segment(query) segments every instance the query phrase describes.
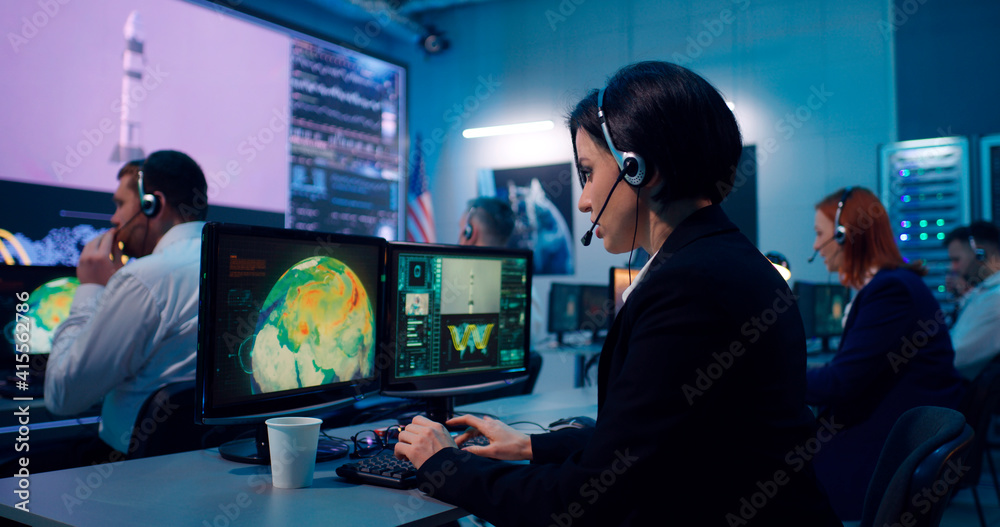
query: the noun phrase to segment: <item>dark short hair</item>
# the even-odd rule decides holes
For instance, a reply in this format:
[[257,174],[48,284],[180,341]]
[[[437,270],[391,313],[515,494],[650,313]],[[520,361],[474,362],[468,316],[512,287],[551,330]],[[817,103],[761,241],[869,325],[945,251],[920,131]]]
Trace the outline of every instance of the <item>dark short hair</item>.
[[943,241],[943,245],[947,247],[954,241],[958,240],[963,244],[967,244],[971,235],[977,246],[984,249],[989,248],[996,252],[1000,252],[1000,228],[990,222],[984,221],[976,221],[967,226],[962,226],[955,229],[948,233]]
[[494,197],[479,197],[468,201],[469,213],[470,217],[474,216],[481,221],[499,244],[506,244],[514,229],[515,223],[514,214],[509,203]]
[[142,165],[144,191],[150,193],[157,191],[163,192],[168,204],[177,210],[186,221],[204,220],[207,214],[207,183],[202,169],[191,157],[181,152],[170,150],[160,150],[149,155]]
[[[665,62],[647,61],[626,66],[615,73],[607,83],[603,103],[604,115],[613,141],[618,150],[633,152],[644,158],[648,175],[658,171],[665,184],[651,199],[662,204],[685,198],[708,198],[714,203],[720,203],[733,187],[735,172],[742,150],[741,134],[734,116],[719,92],[703,78],[682,66]],[[570,113],[568,120],[576,159],[576,134],[582,127],[598,146],[610,152],[603,135],[597,107],[598,90],[592,90]]]

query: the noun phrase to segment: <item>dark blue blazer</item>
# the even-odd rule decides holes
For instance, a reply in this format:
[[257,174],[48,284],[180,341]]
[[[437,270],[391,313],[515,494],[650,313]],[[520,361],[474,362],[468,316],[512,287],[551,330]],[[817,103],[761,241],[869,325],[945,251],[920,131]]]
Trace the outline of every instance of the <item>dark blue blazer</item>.
[[954,366],[954,353],[943,313],[938,303],[919,275],[903,268],[879,271],[857,294],[851,305],[838,351],[828,365],[807,372],[808,383],[807,402],[818,407],[820,416],[832,420],[839,428],[838,432],[815,453],[815,465],[818,476],[840,518],[845,521],[860,520],[865,494],[883,445],[891,428],[902,413],[911,408],[925,405],[957,408],[964,391],[962,380]]
[[597,425],[589,430],[566,430],[532,436],[533,463],[521,464],[493,461],[448,448],[431,457],[417,473],[424,489],[499,526],[672,525],[724,526],[735,525],[840,525],[820,490],[810,467],[795,451],[814,433],[815,420],[805,404],[805,340],[801,318],[788,287],[769,262],[737,229],[717,205],[694,212],[669,236],[615,320],[599,360]]

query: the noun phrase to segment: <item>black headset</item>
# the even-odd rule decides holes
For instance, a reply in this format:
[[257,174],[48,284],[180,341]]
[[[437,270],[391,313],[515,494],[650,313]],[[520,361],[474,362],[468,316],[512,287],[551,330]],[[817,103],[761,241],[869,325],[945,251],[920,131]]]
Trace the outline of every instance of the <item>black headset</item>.
[[[624,172],[624,180],[630,185],[634,187],[639,187],[643,185],[646,180],[646,165],[644,159],[639,155],[633,152],[622,152],[615,147],[608,128],[603,109],[603,100],[606,87],[600,90],[598,94],[598,115],[600,119],[602,130],[608,146],[618,165],[619,169]],[[629,163],[630,158],[634,163]],[[628,170],[625,169],[628,164]]]
[[978,248],[974,238],[971,234],[968,239],[969,239],[969,244],[975,255],[975,259],[978,261],[986,261],[986,256],[984,248]]
[[157,196],[151,193],[146,193],[144,189],[143,178],[144,180],[143,171],[139,169],[138,176],[138,191],[140,198],[140,209],[143,214],[148,217],[153,217],[159,212],[160,206],[160,202]]
[[472,215],[475,207],[471,207],[466,216],[466,224],[463,231],[463,235],[465,240],[471,240],[473,233],[473,227],[471,221]]
[[839,201],[834,220],[835,227],[835,231],[832,238],[840,245],[843,245],[847,236],[847,228],[840,224],[840,219],[844,205],[851,193],[853,187],[846,187]]

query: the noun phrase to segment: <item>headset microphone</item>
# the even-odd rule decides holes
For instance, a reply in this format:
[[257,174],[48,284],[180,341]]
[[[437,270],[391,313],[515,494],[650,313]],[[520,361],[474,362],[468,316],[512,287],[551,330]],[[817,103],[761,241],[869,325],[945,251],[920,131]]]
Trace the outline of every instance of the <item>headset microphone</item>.
[[824,242],[820,247],[820,248],[815,250],[813,255],[807,260],[807,263],[811,263],[815,260],[819,253],[821,249],[830,243],[836,240],[836,238],[832,238]]
[[138,211],[130,218],[124,223],[117,228],[119,232],[126,226],[142,213],[141,209],[140,211]]
[[591,228],[587,231],[581,239],[581,243],[585,246],[589,246],[591,241],[594,230],[598,224],[599,220],[610,200],[611,196],[618,185],[625,177],[629,170],[634,170],[633,164],[636,163],[634,159],[630,158],[626,158],[623,164],[624,164],[613,186],[593,223]]

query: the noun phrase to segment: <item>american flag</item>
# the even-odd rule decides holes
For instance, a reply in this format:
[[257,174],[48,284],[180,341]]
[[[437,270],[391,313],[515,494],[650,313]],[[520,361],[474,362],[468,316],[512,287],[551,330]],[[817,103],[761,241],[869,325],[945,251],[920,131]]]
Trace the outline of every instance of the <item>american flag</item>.
[[436,243],[436,235],[434,224],[433,210],[424,163],[419,148],[420,138],[418,135],[412,161],[412,165],[407,194],[406,241],[432,243]]

